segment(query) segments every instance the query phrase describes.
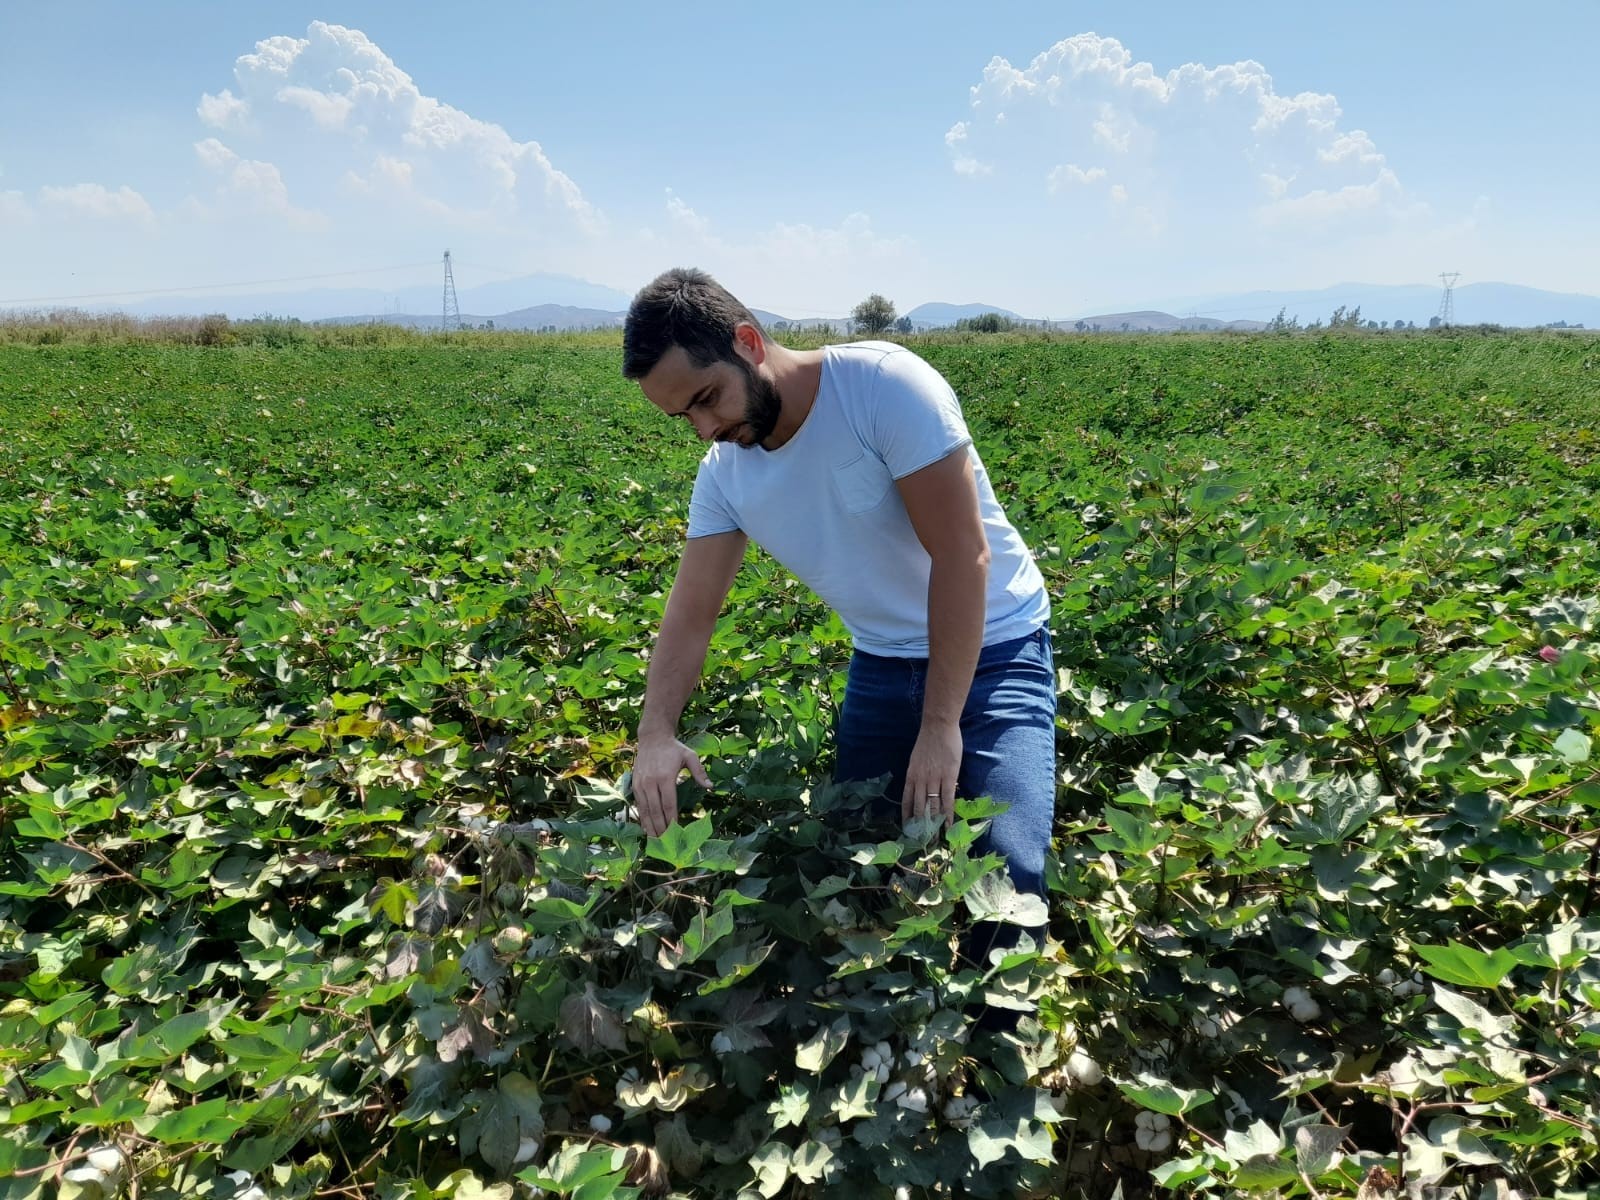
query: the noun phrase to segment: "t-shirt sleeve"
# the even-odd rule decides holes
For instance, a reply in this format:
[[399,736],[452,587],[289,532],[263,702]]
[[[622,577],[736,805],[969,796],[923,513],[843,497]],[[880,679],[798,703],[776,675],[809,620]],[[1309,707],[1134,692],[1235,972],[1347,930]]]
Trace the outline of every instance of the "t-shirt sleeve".
[[721,489],[717,484],[707,462],[703,461],[696,476],[690,499],[688,537],[693,538],[710,536],[734,531],[741,528]]
[[883,460],[893,478],[900,479],[948,456],[953,451],[972,442],[955,393],[937,370],[912,352],[900,350],[886,354],[878,368],[866,414],[866,431],[871,449]]

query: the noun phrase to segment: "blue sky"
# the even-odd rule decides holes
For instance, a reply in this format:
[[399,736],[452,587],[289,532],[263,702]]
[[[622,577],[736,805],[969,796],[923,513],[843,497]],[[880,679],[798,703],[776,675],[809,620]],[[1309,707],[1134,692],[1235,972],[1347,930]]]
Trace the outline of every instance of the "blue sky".
[[115,294],[274,280],[393,288],[438,279],[441,250],[453,249],[458,286],[544,271],[631,291],[667,265],[703,265],[753,305],[794,316],[840,314],[872,290],[907,310],[923,301],[984,302],[1043,317],[1260,288],[1314,288],[1341,282],[1430,283],[1440,274],[1600,294],[1600,111],[1593,82],[1600,10],[1595,0],[1423,5],[1394,0],[1317,6],[1219,3],[808,3],[803,5],[483,3],[448,7],[395,3],[63,3],[0,6],[0,302],[104,304]]

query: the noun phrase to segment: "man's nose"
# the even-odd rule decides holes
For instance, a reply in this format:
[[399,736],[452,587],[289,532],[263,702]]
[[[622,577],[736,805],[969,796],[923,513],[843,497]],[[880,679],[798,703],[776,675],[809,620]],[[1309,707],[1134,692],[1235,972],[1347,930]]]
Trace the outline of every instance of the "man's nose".
[[703,412],[697,412],[691,415],[692,424],[698,437],[703,441],[709,441],[716,429],[711,414]]

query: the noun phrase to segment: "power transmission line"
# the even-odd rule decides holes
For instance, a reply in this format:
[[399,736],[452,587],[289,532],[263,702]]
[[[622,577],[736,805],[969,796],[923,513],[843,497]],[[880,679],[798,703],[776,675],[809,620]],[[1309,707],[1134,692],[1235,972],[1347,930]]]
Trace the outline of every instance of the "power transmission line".
[[131,297],[164,295],[315,281],[354,276],[416,270],[432,265],[428,263],[412,263],[386,267],[370,268],[291,277],[160,288],[145,288],[114,292],[0,299],[0,305],[15,305],[115,299]]

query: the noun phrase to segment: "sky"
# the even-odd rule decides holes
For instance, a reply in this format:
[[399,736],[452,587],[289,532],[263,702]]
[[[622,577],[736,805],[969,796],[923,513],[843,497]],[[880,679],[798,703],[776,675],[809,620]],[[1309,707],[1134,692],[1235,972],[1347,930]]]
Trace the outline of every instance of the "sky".
[[1597,0],[1542,0],[1538,5],[1349,0],[1339,4],[1008,2],[763,3],[482,1],[472,6],[339,2],[0,0],[0,307],[95,307],[216,287],[402,286],[437,281],[450,248],[457,286],[552,272],[631,292],[667,266],[700,265],[751,305],[792,317],[841,315],[873,291],[907,311],[925,301],[991,304],[1041,318],[1260,289],[1310,289],[1351,281],[1394,284],[1497,281],[1600,295],[1600,108],[1594,83],[1600,16]]

